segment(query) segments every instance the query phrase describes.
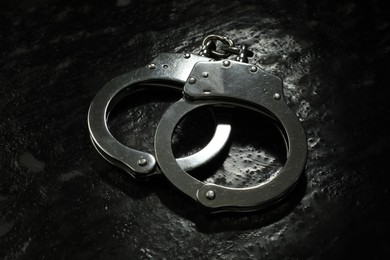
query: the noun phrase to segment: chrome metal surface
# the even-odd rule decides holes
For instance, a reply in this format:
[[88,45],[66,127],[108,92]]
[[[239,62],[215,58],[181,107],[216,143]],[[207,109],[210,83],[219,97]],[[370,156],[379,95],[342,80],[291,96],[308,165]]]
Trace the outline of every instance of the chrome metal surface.
[[229,138],[231,130],[231,126],[228,124],[218,124],[215,131],[214,135],[211,140],[203,149],[196,153],[187,157],[181,158],[176,159],[177,162],[182,169],[187,171],[192,170],[208,162],[214,158],[223,148]]
[[[281,98],[279,93],[283,93],[281,80],[275,76],[257,69],[253,70],[253,65],[231,61],[227,67],[225,61],[214,61],[212,62],[198,62],[188,77],[199,79],[193,84],[187,83],[184,88],[184,98],[173,105],[166,111],[159,124],[156,132],[155,143],[156,159],[164,174],[174,186],[212,212],[227,211],[248,211],[266,207],[280,200],[297,182],[304,168],[307,154],[307,145],[305,133],[298,119]],[[243,188],[230,188],[212,184],[205,184],[186,173],[177,163],[172,153],[171,138],[175,128],[180,120],[193,110],[205,106],[219,106],[221,105],[229,105],[245,107],[272,117],[279,128],[286,142],[287,159],[283,167],[277,175],[268,182],[253,187]],[[209,78],[201,77],[204,71],[209,71]]]
[[[161,54],[145,67],[122,75],[108,82],[96,95],[90,106],[88,114],[88,125],[91,138],[94,146],[103,157],[111,163],[125,170],[134,177],[139,178],[144,178],[159,173],[155,170],[156,162],[155,158],[152,154],[127,147],[114,138],[107,126],[107,119],[110,112],[117,102],[124,97],[142,89],[148,89],[152,90],[155,86],[172,88],[181,90],[193,67],[199,61],[208,61],[209,58],[193,55],[171,54]],[[203,150],[188,157],[178,159],[179,163],[185,170],[189,170],[199,166],[213,158],[224,146],[228,139],[230,131],[229,127],[225,125],[217,126],[213,139]]]

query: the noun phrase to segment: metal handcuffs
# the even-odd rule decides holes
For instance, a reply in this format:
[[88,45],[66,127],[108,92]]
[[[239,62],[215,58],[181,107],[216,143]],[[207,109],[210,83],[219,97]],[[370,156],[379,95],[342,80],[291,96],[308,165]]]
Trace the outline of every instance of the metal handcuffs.
[[[295,186],[305,166],[307,154],[307,144],[304,131],[298,119],[283,100],[282,81],[277,77],[261,70],[257,66],[246,63],[253,54],[246,45],[236,46],[228,37],[209,35],[203,42],[200,54],[160,54],[147,66],[120,76],[107,83],[97,94],[91,103],[88,115],[88,125],[92,142],[97,150],[105,159],[127,171],[133,178],[142,179],[158,174],[157,167],[175,187],[211,212],[230,211],[249,211],[264,208],[280,200]],[[275,177],[268,181],[253,187],[239,188],[231,188],[203,182],[189,175],[187,171],[208,163],[223,149],[229,138],[231,128],[229,124],[219,124],[211,141],[200,151],[190,156],[177,159],[173,154],[171,142],[174,131],[179,122],[192,111],[205,106],[235,106],[247,108],[272,118],[282,133],[286,146],[287,156],[285,164]],[[149,88],[155,86],[159,86],[177,89],[183,92],[183,97],[168,108],[158,124],[154,139],[155,155],[127,147],[114,138],[107,127],[107,117],[113,106],[124,97],[144,88]],[[236,61],[225,59],[233,54],[237,55]],[[223,43],[218,51],[216,41]]]

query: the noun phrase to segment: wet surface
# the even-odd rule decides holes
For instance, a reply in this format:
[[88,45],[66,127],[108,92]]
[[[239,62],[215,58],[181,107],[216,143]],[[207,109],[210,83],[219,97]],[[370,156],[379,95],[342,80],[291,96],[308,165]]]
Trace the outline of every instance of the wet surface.
[[[353,2],[322,1],[318,3],[306,1],[213,1],[138,2],[125,0],[109,1],[3,1],[0,5],[0,116],[0,258],[5,259],[225,259],[278,259],[285,258],[344,259],[348,257],[378,258],[390,255],[389,230],[389,176],[385,166],[390,149],[388,92],[389,10],[378,0],[359,5]],[[284,83],[284,99],[300,119],[308,137],[309,151],[306,169],[298,185],[286,199],[270,209],[244,214],[206,215],[177,191],[162,177],[143,183],[138,183],[100,157],[90,142],[86,119],[89,104],[99,89],[110,79],[147,63],[160,52],[174,52],[197,51],[203,37],[212,33],[223,34],[237,41],[249,43],[256,55],[249,61],[280,77]],[[112,122],[117,138],[149,150],[153,148],[152,133],[162,109],[169,104],[164,101],[137,108],[142,115],[134,125],[130,116],[119,112]],[[237,145],[237,158],[249,154],[250,145]]]

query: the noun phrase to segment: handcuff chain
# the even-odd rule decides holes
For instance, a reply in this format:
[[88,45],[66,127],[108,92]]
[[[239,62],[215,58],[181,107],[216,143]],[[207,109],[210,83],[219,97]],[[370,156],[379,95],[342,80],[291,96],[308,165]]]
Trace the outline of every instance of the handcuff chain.
[[[237,55],[236,60],[242,62],[248,63],[248,57],[253,57],[253,52],[248,49],[248,45],[244,44],[237,46],[235,44],[231,39],[225,36],[215,35],[208,35],[203,39],[199,55],[216,59],[225,59],[232,55]],[[217,46],[217,42],[222,42],[222,46]],[[220,50],[217,50],[217,47],[219,47]]]

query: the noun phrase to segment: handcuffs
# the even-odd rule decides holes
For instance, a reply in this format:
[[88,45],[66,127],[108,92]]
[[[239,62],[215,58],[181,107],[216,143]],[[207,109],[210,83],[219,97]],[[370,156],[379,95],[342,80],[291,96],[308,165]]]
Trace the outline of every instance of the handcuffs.
[[[146,179],[161,172],[173,186],[210,212],[247,211],[262,209],[279,201],[295,186],[305,166],[307,154],[306,136],[299,120],[283,100],[282,82],[279,78],[248,63],[248,57],[254,56],[246,44],[237,45],[230,39],[223,36],[209,35],[203,41],[199,55],[167,53],[160,54],[146,66],[119,76],[109,82],[97,93],[90,106],[88,114],[88,126],[93,145],[103,158],[124,170],[136,179]],[[222,151],[229,139],[231,128],[230,124],[217,124],[214,135],[208,144],[195,154],[181,158],[175,158],[172,148],[172,137],[179,122],[195,109],[207,107],[231,107],[231,106],[247,108],[271,118],[278,127],[285,141],[287,155],[285,163],[275,177],[266,182],[252,187],[234,188],[203,182],[191,176],[188,172],[211,161]],[[163,87],[183,92],[183,97],[171,105],[159,121],[154,138],[154,154],[127,147],[114,138],[107,126],[108,115],[114,106],[126,96],[131,95],[141,90],[156,88]],[[232,55],[236,55],[235,61],[227,58]]]

